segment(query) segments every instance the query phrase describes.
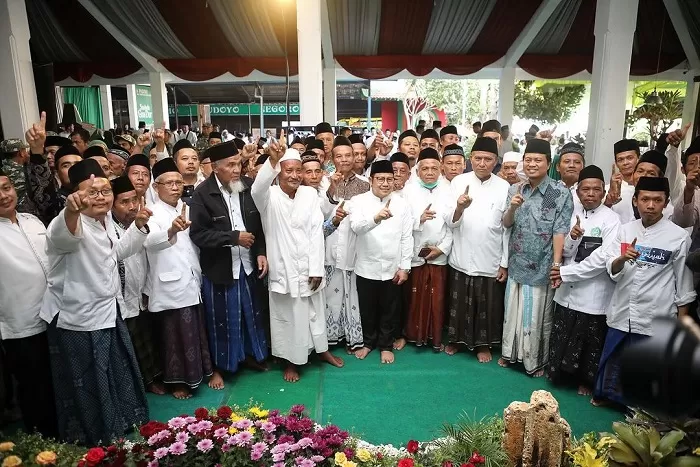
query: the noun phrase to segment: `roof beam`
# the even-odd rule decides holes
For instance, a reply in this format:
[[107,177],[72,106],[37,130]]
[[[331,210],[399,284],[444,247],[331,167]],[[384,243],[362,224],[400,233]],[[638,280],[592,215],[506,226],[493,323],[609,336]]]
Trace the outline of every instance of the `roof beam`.
[[323,68],[327,69],[330,68],[335,68],[335,64],[330,31],[330,22],[328,10],[327,0],[321,0],[321,41],[323,57]]
[[504,67],[514,67],[530,45],[562,0],[543,0],[539,7],[516,39],[506,53],[504,63]]
[[693,69],[700,69],[700,58],[696,49],[689,30],[687,22],[683,15],[683,10],[682,10],[678,0],[664,0],[665,6],[677,35],[679,39],[690,66]]
[[166,73],[167,71],[158,61],[158,60],[141,49],[113,24],[91,0],[77,0],[98,23],[104,27],[106,31],[112,35],[144,68],[148,72]]

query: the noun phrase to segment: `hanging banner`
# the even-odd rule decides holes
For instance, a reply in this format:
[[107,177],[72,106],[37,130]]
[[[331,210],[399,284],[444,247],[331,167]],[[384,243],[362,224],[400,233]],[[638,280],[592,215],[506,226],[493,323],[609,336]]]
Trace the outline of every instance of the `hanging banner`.
[[[241,104],[209,104],[209,112],[211,117],[220,116],[235,116],[260,115],[260,104],[251,104],[243,103]],[[263,104],[263,115],[286,115],[287,111],[286,104],[282,103]],[[178,105],[178,116],[197,116],[197,105]],[[300,115],[300,107],[298,103],[290,104],[289,115]],[[169,116],[175,116],[174,106],[169,105]]]
[[147,127],[154,125],[151,93],[150,86],[144,85],[135,85],[135,92],[136,102],[138,121],[144,121]]

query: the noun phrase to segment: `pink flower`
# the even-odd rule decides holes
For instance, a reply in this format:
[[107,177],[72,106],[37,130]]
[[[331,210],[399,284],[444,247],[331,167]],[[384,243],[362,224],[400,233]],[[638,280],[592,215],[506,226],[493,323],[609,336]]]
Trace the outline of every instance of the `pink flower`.
[[261,429],[264,431],[268,433],[272,433],[277,427],[274,423],[268,421],[261,423]]
[[168,426],[173,429],[177,429],[181,428],[187,424],[184,418],[180,417],[175,417],[171,419],[170,419],[168,423]]
[[263,455],[263,452],[252,450],[250,456],[251,460],[256,461],[261,459]]
[[309,459],[305,458],[296,464],[300,467],[315,467],[316,463]]
[[283,452],[279,453],[273,454],[273,461],[276,462],[283,462],[285,458],[285,454],[286,453]]
[[252,449],[253,451],[257,451],[264,452],[266,451],[268,447],[266,443],[262,442],[258,442],[258,443],[253,444]]
[[197,422],[197,418],[192,416],[188,416],[184,418],[185,423],[187,424],[191,424]]
[[171,454],[176,455],[182,455],[186,453],[187,449],[185,443],[177,441],[170,446],[169,450]]
[[223,438],[228,435],[228,430],[225,428],[220,428],[216,430],[215,429],[214,436],[216,438]]
[[315,455],[311,457],[311,460],[317,463],[322,462],[326,459],[323,456]]
[[275,435],[271,434],[265,434],[263,437],[264,442],[270,444],[274,443],[276,439]]
[[250,432],[246,431],[243,431],[238,433],[233,436],[233,444],[237,445],[238,446],[244,446],[248,444],[252,438],[253,436]]
[[285,467],[285,463],[283,462],[275,462],[277,463],[273,464],[273,467]]
[[231,447],[231,445],[227,443],[226,443],[222,445],[221,450],[225,453],[230,451]]
[[147,442],[149,446],[152,446],[158,443],[159,439],[158,434],[155,434],[148,438]]
[[154,453],[154,457],[157,459],[160,459],[168,455],[169,451],[170,450],[166,447],[160,447],[162,448],[158,448]]
[[158,467],[159,465],[159,464],[158,460],[152,460],[154,461],[150,461],[147,465],[147,467]]
[[188,433],[186,432],[180,432],[176,434],[175,439],[177,442],[186,443],[188,442],[190,438]]
[[307,437],[303,437],[305,438],[302,438],[297,442],[298,446],[302,449],[306,448],[312,444],[312,442],[311,438]]
[[290,409],[290,413],[296,414],[300,414],[304,412],[305,408],[305,406],[303,405],[295,405]]
[[211,439],[207,439],[205,438],[198,442],[196,446],[198,450],[205,453],[211,450],[214,444],[212,440]]
[[243,419],[238,421],[233,424],[237,429],[242,430],[246,430],[253,426],[253,422],[247,419]]

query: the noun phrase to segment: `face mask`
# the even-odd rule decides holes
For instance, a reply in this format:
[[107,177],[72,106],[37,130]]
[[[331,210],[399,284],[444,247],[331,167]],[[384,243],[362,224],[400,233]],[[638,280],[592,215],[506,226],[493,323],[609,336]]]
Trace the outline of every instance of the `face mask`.
[[424,188],[432,190],[433,189],[438,185],[438,181],[433,182],[435,183],[428,184],[424,182],[421,180],[419,180],[421,186],[425,187]]

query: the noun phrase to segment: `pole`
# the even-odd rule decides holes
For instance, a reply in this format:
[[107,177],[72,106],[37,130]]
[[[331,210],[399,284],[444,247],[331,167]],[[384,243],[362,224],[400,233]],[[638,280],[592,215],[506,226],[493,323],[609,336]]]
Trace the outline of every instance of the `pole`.
[[[176,132],[179,127],[178,116],[178,106],[175,87],[171,85],[171,89],[173,92],[174,109],[175,123],[175,130]],[[191,112],[187,112],[190,113],[191,115]]]
[[370,79],[368,88],[367,109],[367,123],[366,127],[369,132],[371,129],[372,106],[371,97],[371,81]]
[[263,95],[261,91],[259,98],[260,102],[260,137],[265,137],[264,124],[264,119],[263,104],[264,106]]

